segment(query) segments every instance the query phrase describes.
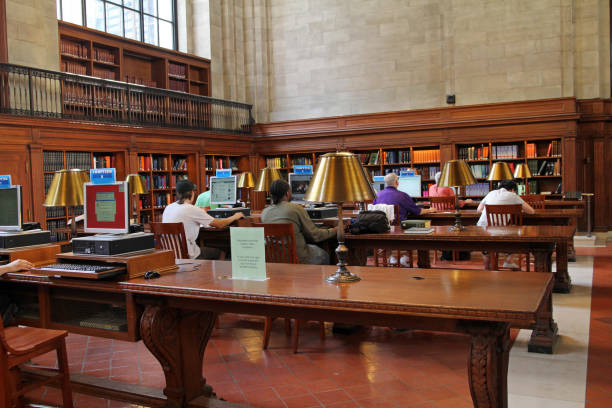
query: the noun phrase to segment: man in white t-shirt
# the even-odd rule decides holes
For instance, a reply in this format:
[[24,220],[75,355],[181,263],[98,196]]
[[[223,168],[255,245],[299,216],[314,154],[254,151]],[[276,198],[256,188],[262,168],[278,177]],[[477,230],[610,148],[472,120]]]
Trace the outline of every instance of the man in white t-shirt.
[[171,223],[182,222],[184,226],[188,250],[189,255],[191,259],[219,259],[222,252],[219,249],[207,247],[198,247],[197,240],[201,226],[208,227],[222,228],[245,216],[239,212],[228,218],[222,219],[213,218],[204,210],[193,205],[196,196],[195,192],[197,188],[190,180],[178,180],[176,190],[177,201],[167,206],[163,213],[162,222],[167,223]]
[[[535,210],[516,194],[517,188],[517,184],[511,180],[505,180],[500,183],[500,188],[489,192],[480,203],[477,210],[481,215],[477,223],[478,226],[488,226],[488,222],[485,205],[507,205],[520,204],[524,213],[533,214]],[[512,259],[512,254],[507,254],[503,267],[506,268],[518,269],[520,267],[514,263]],[[489,269],[489,257],[488,253],[483,253],[483,264],[485,265],[485,269]]]

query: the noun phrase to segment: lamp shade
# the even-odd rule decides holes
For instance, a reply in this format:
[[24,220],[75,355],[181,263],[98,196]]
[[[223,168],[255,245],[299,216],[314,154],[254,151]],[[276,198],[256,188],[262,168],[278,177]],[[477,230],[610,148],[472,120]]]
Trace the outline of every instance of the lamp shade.
[[513,176],[511,172],[507,163],[505,162],[495,162],[492,167],[490,171],[489,175],[487,179],[490,181],[513,180]]
[[270,168],[266,167],[266,168],[260,170],[259,176],[255,187],[255,191],[269,191],[269,188],[272,182],[278,179],[282,178],[280,173],[278,169]]
[[514,174],[514,178],[531,178],[532,176],[531,172],[527,164],[523,163],[519,163],[515,169]]
[[76,206],[84,204],[83,189],[83,183],[87,181],[87,174],[83,171],[79,169],[74,169],[68,170],[64,169],[56,172],[53,178],[44,203],[42,204],[45,206]]
[[239,178],[237,187],[240,188],[250,188],[254,187],[254,181],[253,176],[251,172],[245,172],[241,173]]
[[476,184],[476,181],[470,168],[464,160],[451,160],[446,162],[442,171],[438,185],[440,187],[456,187]]
[[349,201],[358,201],[373,200],[376,196],[375,192],[367,178],[361,164],[357,158],[353,153],[345,152],[337,152],[335,153],[327,153],[320,158],[315,170],[304,198],[307,201],[339,203]]
[[129,193],[132,195],[135,194],[144,194],[148,193],[148,190],[142,176],[135,174],[129,174],[125,180],[128,184]]

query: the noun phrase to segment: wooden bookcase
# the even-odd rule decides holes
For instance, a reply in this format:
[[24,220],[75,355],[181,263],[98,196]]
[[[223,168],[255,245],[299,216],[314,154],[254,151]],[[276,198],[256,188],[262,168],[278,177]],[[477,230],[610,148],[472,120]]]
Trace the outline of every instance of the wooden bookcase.
[[183,53],[162,48],[65,22],[59,20],[60,69],[65,72],[139,84],[147,86],[184,92],[210,97],[210,60]]
[[526,163],[530,168],[533,177],[528,180],[528,192],[532,194],[541,193],[555,195],[558,185],[563,182],[562,159],[563,154],[561,138],[549,139],[525,140],[456,145],[457,158],[464,160],[469,164],[478,182],[477,185],[466,187],[466,196],[474,198],[481,198],[489,191],[495,187],[492,182],[486,181],[490,168],[496,161],[505,161],[513,172],[517,164]]
[[153,221],[161,221],[161,217],[166,206],[175,200],[175,190],[177,181],[181,179],[189,179],[193,180],[197,179],[197,167],[195,154],[138,153],[138,172],[144,179],[149,192],[146,194],[141,194],[137,200],[137,213],[139,222],[144,224]]
[[[125,155],[121,152],[80,151],[62,150],[43,150],[43,160],[44,194],[42,201],[43,203],[50,186],[55,172],[62,169],[72,169],[77,168],[83,170],[88,170],[91,168],[107,168],[112,167],[116,168],[116,174],[117,180],[121,180],[125,179]],[[62,229],[66,227],[67,221],[70,217],[69,209],[66,207],[45,207],[45,220],[46,228],[52,232],[52,239],[58,242],[66,241],[68,238],[67,234],[63,232],[53,232],[57,229]],[[83,206],[75,207],[75,212],[78,216],[83,213]]]
[[201,185],[200,192],[204,191],[209,187],[210,177],[215,176],[216,170],[219,169],[231,169],[233,174],[237,174],[245,171],[249,171],[249,162],[248,157],[235,155],[221,155],[208,154],[200,156],[200,164],[201,168],[200,172],[201,176]]

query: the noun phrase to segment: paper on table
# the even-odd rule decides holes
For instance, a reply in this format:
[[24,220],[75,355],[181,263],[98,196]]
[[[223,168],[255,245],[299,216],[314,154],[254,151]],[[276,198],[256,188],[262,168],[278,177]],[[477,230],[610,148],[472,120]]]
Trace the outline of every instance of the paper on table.
[[232,227],[230,230],[230,236],[232,259],[232,279],[262,280],[266,280],[265,248],[264,243],[264,228]]

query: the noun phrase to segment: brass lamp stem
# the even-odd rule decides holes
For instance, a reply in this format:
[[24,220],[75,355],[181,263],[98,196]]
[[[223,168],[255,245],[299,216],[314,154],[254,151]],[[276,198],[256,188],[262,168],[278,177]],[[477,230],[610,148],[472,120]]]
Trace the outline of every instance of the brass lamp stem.
[[452,231],[460,231],[465,230],[465,228],[462,224],[461,217],[461,215],[459,207],[459,199],[458,195],[455,195],[456,200],[455,201],[455,224],[449,229]]
[[71,226],[71,238],[73,238],[77,236],[76,216],[75,214],[76,210],[75,207],[69,207],[68,209],[69,211],[72,210],[71,213],[71,221],[72,219]]
[[346,259],[348,255],[348,249],[344,244],[344,227],[342,203],[338,203],[338,215],[337,234],[338,246],[335,251],[337,255],[338,260],[337,264],[338,268],[335,273],[327,277],[326,281],[333,283],[340,283],[353,282],[361,280],[360,277],[348,271],[346,267]]

